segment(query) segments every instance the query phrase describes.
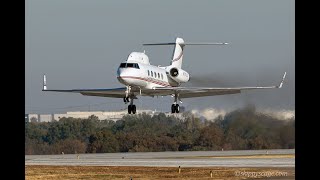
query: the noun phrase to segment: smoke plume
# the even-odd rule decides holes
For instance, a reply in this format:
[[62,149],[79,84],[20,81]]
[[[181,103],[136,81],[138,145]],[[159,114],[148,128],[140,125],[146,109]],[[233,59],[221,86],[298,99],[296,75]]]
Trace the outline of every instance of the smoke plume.
[[[246,108],[251,108],[255,109],[255,106],[253,105],[249,105],[244,108],[240,108],[235,110],[230,111],[222,110],[224,109],[207,108],[199,110],[198,109],[194,109],[190,111],[195,117],[202,118],[202,117],[208,120],[213,121],[218,117],[221,116],[223,119],[226,114],[231,112],[233,111],[237,111],[242,110]],[[259,108],[253,111],[257,114],[260,114],[275,118],[275,119],[282,120],[286,120],[295,119],[295,110],[289,110],[283,109],[279,110],[271,109],[259,109]]]

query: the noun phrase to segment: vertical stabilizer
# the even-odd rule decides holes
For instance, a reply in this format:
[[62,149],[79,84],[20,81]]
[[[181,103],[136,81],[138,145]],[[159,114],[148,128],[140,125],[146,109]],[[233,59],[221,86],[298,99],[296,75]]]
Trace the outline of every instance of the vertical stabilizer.
[[184,44],[184,40],[181,38],[176,38],[175,47],[173,53],[173,55],[171,65],[174,67],[181,68],[182,64],[183,54],[183,50],[185,45]]

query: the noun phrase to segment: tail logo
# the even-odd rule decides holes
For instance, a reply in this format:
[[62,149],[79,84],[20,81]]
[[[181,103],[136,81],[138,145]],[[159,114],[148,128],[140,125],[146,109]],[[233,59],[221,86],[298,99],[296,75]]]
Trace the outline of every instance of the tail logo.
[[182,50],[177,58],[173,59],[172,62],[178,61],[182,56],[183,54],[183,48]]

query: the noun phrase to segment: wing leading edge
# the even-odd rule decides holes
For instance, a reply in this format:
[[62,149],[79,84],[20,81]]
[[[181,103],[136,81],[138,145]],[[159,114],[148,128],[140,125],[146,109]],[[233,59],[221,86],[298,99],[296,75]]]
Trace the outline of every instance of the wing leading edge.
[[110,89],[80,89],[62,90],[54,90],[43,89],[42,91],[60,92],[81,93],[80,94],[88,96],[94,96],[109,97],[118,98],[122,98],[124,97],[126,88],[112,88]]
[[286,75],[286,72],[285,72],[279,85],[275,86],[254,87],[237,87],[227,88],[223,87],[219,88],[215,87],[164,87],[154,88],[154,92],[155,90],[159,95],[161,91],[165,92],[167,92],[163,94],[169,94],[167,93],[171,91],[172,94],[179,94],[180,99],[181,98],[186,98],[199,97],[210,96],[221,95],[232,94],[241,93],[242,90],[264,89],[282,88],[283,83]]
[[[179,94],[179,98],[190,98],[195,97],[214,96],[219,95],[234,94],[241,93],[242,90],[263,89],[281,88],[283,84],[286,75],[286,71],[283,76],[282,80],[279,85],[275,86],[255,87],[234,87],[230,88],[220,87],[156,87],[152,89],[146,89],[142,90],[133,87],[131,90],[135,95],[148,96],[163,96],[175,94]],[[81,89],[61,90],[47,89],[46,82],[46,77],[44,74],[43,83],[43,90],[41,91],[62,92],[79,93],[83,95],[90,96],[110,97],[113,98],[121,98],[125,97],[125,93],[126,89],[125,87],[118,88],[104,89]]]

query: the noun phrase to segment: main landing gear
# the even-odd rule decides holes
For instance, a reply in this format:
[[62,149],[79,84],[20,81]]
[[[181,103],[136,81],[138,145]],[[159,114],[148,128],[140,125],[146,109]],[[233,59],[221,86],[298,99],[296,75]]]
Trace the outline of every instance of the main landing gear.
[[175,94],[174,97],[174,102],[171,107],[171,113],[179,113],[180,112],[180,108],[178,102],[177,102],[179,98],[180,102],[181,102],[181,101],[178,96],[178,94]]
[[136,107],[133,103],[134,95],[132,94],[130,94],[131,87],[129,86],[127,86],[126,95],[127,96],[123,98],[123,100],[125,103],[126,105],[129,101],[130,103],[130,105],[128,105],[128,114],[136,114]]
[[136,106],[134,105],[128,105],[128,114],[132,114],[130,113],[135,114],[136,114]]
[[171,113],[179,113],[180,109],[179,104],[172,104],[171,109]]
[[136,105],[133,104],[133,98],[125,97],[124,96],[123,101],[127,104],[129,101],[130,103],[130,105],[128,105],[128,114],[132,114],[130,113],[135,114],[136,114]]

